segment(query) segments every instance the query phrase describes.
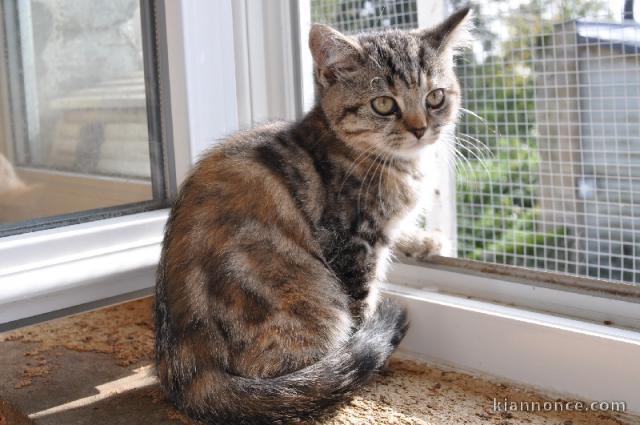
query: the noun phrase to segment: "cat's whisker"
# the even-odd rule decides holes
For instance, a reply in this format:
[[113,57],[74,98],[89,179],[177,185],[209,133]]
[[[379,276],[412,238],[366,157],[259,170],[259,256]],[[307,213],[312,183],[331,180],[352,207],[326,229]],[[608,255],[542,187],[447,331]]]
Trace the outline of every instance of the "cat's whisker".
[[360,162],[361,163],[365,159],[367,154],[371,152],[375,149],[375,146],[370,146],[358,155],[351,165],[346,173],[339,190],[337,195],[341,194],[345,184],[348,179],[353,173]]
[[489,155],[493,156],[493,152],[489,146],[485,143],[479,139],[465,133],[458,133],[457,136],[460,137],[464,137],[464,138],[472,141],[478,144],[482,147],[482,150],[487,152],[490,154]]
[[382,194],[382,190],[384,187],[382,184],[382,176],[385,170],[384,170],[388,165],[388,164],[392,157],[390,153],[388,153],[384,159],[383,157],[383,168],[379,176],[378,183],[378,189],[377,191],[379,202],[383,211],[386,211],[386,206],[384,202]]
[[485,151],[491,152],[491,149],[486,143],[479,139],[468,134],[464,133],[457,133],[456,136],[459,137],[463,137],[469,141],[474,143],[480,149],[487,150]]
[[[455,151],[448,146],[446,148],[449,154],[449,155],[446,156],[447,165],[448,169],[453,169],[456,174],[460,174],[462,172],[460,171],[465,171],[464,168],[464,164],[458,161],[458,158]],[[462,170],[458,167],[463,167]]]
[[490,148],[483,142],[478,139],[474,138],[463,133],[459,133],[454,136],[457,139],[461,139],[465,141],[476,149],[484,152],[489,154],[493,154]]
[[470,160],[455,146],[452,147],[452,148],[457,158],[462,161],[463,166],[464,164],[465,174],[469,175],[473,173],[473,165],[472,165]]
[[473,174],[473,170],[472,165],[468,159],[457,149],[454,148],[454,154],[458,160],[461,165],[462,169],[464,172],[464,176],[468,176]]
[[467,176],[471,173],[471,169],[469,164],[465,157],[458,152],[456,149],[452,150],[453,156],[451,160],[456,171],[456,173],[459,173],[460,175]]
[[491,179],[491,174],[487,166],[486,165],[487,160],[477,154],[472,150],[463,145],[460,146],[466,147],[465,148],[470,154],[476,158],[478,162],[484,170],[488,178]]
[[[369,189],[372,182],[375,178],[375,172],[379,165],[379,162],[378,162],[380,158],[383,154],[383,152],[379,152],[375,157],[373,160],[372,165],[373,167],[371,175],[371,180],[370,178],[369,183],[364,191],[363,191],[365,199],[370,194]],[[362,188],[364,188],[368,178],[368,174],[367,177],[363,183]],[[360,194],[359,192],[358,200],[358,204],[359,206],[360,198]]]
[[377,203],[380,207],[383,212],[383,215],[386,209],[381,192],[381,184],[382,176],[384,173],[384,169],[386,165],[386,154],[382,159],[382,168],[378,177],[378,180],[375,194],[376,192]]
[[[380,172],[381,175],[384,171],[384,158],[386,157],[387,153],[383,151],[377,158],[376,161],[376,166],[374,169],[371,180],[367,188],[367,194],[371,193],[369,190],[374,181],[376,177],[376,173]],[[375,194],[378,195],[378,193]]]
[[[473,178],[474,174],[474,170],[470,167],[472,166],[462,160],[458,160],[454,162],[456,169],[456,177],[465,181],[470,182],[469,184],[475,184],[475,179]],[[463,158],[465,156],[460,156]],[[459,169],[458,166],[456,166],[459,165]]]
[[477,179],[472,178],[476,173],[471,163],[466,156],[456,149],[455,148],[455,153],[460,162],[460,163],[464,165],[464,173],[459,176],[466,180],[471,184],[475,184]]
[[[448,166],[451,168],[453,161],[453,167],[457,173],[458,171],[458,164],[466,174],[468,174],[467,167],[468,159],[457,150],[455,146],[455,142],[451,143],[448,141],[443,144],[445,148],[451,155],[447,156]],[[468,169],[470,172],[470,163]]]
[[383,152],[379,152],[374,158],[371,163],[368,169],[366,170],[364,178],[362,182],[358,191],[357,202],[357,210],[360,211],[360,200],[362,192],[362,190],[368,179],[369,173],[374,165],[376,165],[378,159],[382,153]]
[[486,119],[472,111],[468,109],[460,107],[458,112],[461,112],[471,116],[477,119],[485,126],[486,126],[489,132],[498,136],[500,136],[500,133],[498,129],[492,125],[490,125],[490,122]]
[[465,148],[469,152],[475,152],[476,154],[475,156],[480,158],[484,161],[488,160],[487,156],[492,157],[492,153],[490,150],[488,151],[476,145],[474,142],[463,137],[456,136],[457,141],[460,146]]
[[[378,171],[379,168],[380,170],[380,175],[381,177],[384,171],[385,158],[387,154],[387,153],[383,152],[381,156],[381,161],[379,161],[374,170],[371,181],[370,181],[366,191],[367,195],[368,194],[372,184]],[[376,197],[379,198],[380,196],[379,190],[376,194]]]
[[487,120],[474,112],[468,109],[461,107],[458,110],[472,116],[478,119],[484,123],[487,123]]
[[[472,149],[469,145],[464,139],[456,137],[456,148],[463,156],[464,157],[468,159],[467,154],[471,155],[472,154],[473,150]],[[475,159],[476,155],[472,155]],[[475,147],[474,144],[470,146]]]
[[[394,192],[396,192],[400,190],[398,182],[396,178],[393,178],[394,190]],[[389,165],[394,165],[394,163],[396,159],[391,154],[390,157]]]

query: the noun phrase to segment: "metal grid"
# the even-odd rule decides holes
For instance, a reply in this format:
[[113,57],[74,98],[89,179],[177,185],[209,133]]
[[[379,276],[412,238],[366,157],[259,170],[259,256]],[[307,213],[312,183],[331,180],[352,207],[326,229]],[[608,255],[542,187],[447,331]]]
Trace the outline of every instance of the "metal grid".
[[[614,22],[608,3],[576,2],[569,7],[558,1],[536,1],[500,10],[485,18],[484,47],[467,56],[459,71],[468,109],[484,119],[465,113],[459,128],[461,149],[470,160],[469,168],[459,173],[457,189],[459,257],[629,283],[640,283],[640,124],[640,27],[634,22]],[[494,36],[500,29],[507,30],[509,37]],[[490,154],[480,145],[480,141],[489,146]]]
[[[475,6],[478,22],[474,49],[459,61],[458,72],[464,92],[465,104],[457,134],[457,203],[458,257],[636,284],[640,282],[640,25],[629,21],[614,23],[617,11],[611,9],[611,3],[597,0],[516,0],[503,2],[478,2]],[[312,14],[316,21],[326,22],[348,32],[384,27],[357,20],[346,21],[338,15],[343,5],[361,5],[366,2],[312,0]],[[411,8],[412,18],[400,27],[417,27],[415,4]]]
[[352,33],[374,29],[389,28],[396,28],[409,29],[418,27],[416,0],[311,0],[311,6],[312,22],[326,23],[345,33]]

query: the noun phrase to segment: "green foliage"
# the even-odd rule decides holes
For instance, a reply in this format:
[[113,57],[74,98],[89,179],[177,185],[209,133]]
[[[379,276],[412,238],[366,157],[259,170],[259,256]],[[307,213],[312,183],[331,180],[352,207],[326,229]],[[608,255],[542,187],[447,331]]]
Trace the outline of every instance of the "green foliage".
[[497,142],[495,156],[486,160],[471,162],[471,168],[459,176],[457,188],[458,222],[458,249],[460,257],[471,259],[532,267],[537,266],[552,254],[562,250],[567,229],[557,228],[552,232],[546,233],[535,228],[540,214],[536,206],[538,194],[538,166],[540,160],[537,149],[518,139],[501,138]]
[[519,62],[509,61],[502,57],[495,56],[488,58],[483,63],[477,63],[471,58],[467,56],[462,64],[462,83],[465,101],[465,108],[480,116],[485,121],[480,121],[472,116],[463,114],[463,119],[458,128],[462,134],[476,135],[483,135],[483,142],[491,148],[495,148],[499,137],[526,136],[533,132],[535,123],[535,99],[533,74]]

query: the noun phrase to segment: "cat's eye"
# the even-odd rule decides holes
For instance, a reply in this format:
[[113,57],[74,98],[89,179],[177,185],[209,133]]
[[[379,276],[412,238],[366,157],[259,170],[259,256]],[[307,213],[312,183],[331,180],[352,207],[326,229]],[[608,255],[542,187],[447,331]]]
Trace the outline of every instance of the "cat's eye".
[[437,109],[441,107],[444,103],[445,99],[445,94],[444,89],[435,89],[428,93],[426,97],[426,107],[433,109]]
[[388,96],[381,96],[372,100],[371,103],[372,109],[377,113],[384,116],[390,115],[398,111],[398,107],[396,101],[392,98]]

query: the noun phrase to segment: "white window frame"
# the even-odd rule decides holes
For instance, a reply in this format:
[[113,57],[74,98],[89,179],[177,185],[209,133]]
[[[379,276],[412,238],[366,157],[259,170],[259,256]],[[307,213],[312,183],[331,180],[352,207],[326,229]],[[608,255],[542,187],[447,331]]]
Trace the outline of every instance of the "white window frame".
[[[401,348],[407,353],[444,365],[493,376],[561,394],[597,400],[624,400],[631,411],[640,412],[640,312],[637,293],[597,292],[578,279],[573,293],[552,282],[541,284],[539,276],[515,277],[508,273],[487,274],[439,259],[435,264],[395,263],[384,292],[407,306],[413,324]],[[168,54],[162,64],[169,76],[164,83],[170,94],[164,126],[174,141],[171,145],[177,183],[181,182],[202,151],[234,130],[268,118],[295,118],[310,101],[300,93],[308,93],[310,64],[305,41],[309,25],[309,0],[269,0],[269,13],[264,13],[250,0],[159,0],[160,15],[165,17],[167,38],[159,41]],[[0,329],[152,293],[167,210],[160,210],[8,237],[0,239]],[[419,9],[419,16],[437,18],[437,13]],[[272,31],[271,36],[260,39],[261,31]]]
[[[0,239],[0,330],[7,329],[114,302],[150,294],[155,283],[155,270],[159,257],[163,228],[169,211],[164,209],[5,237]],[[231,0],[212,2],[204,0],[158,1],[158,12],[166,28],[158,28],[160,49],[168,53],[160,57],[161,83],[165,101],[163,122],[169,150],[168,155],[173,168],[165,171],[176,176],[176,184],[180,184],[203,150],[239,128],[236,102],[233,25]]]

